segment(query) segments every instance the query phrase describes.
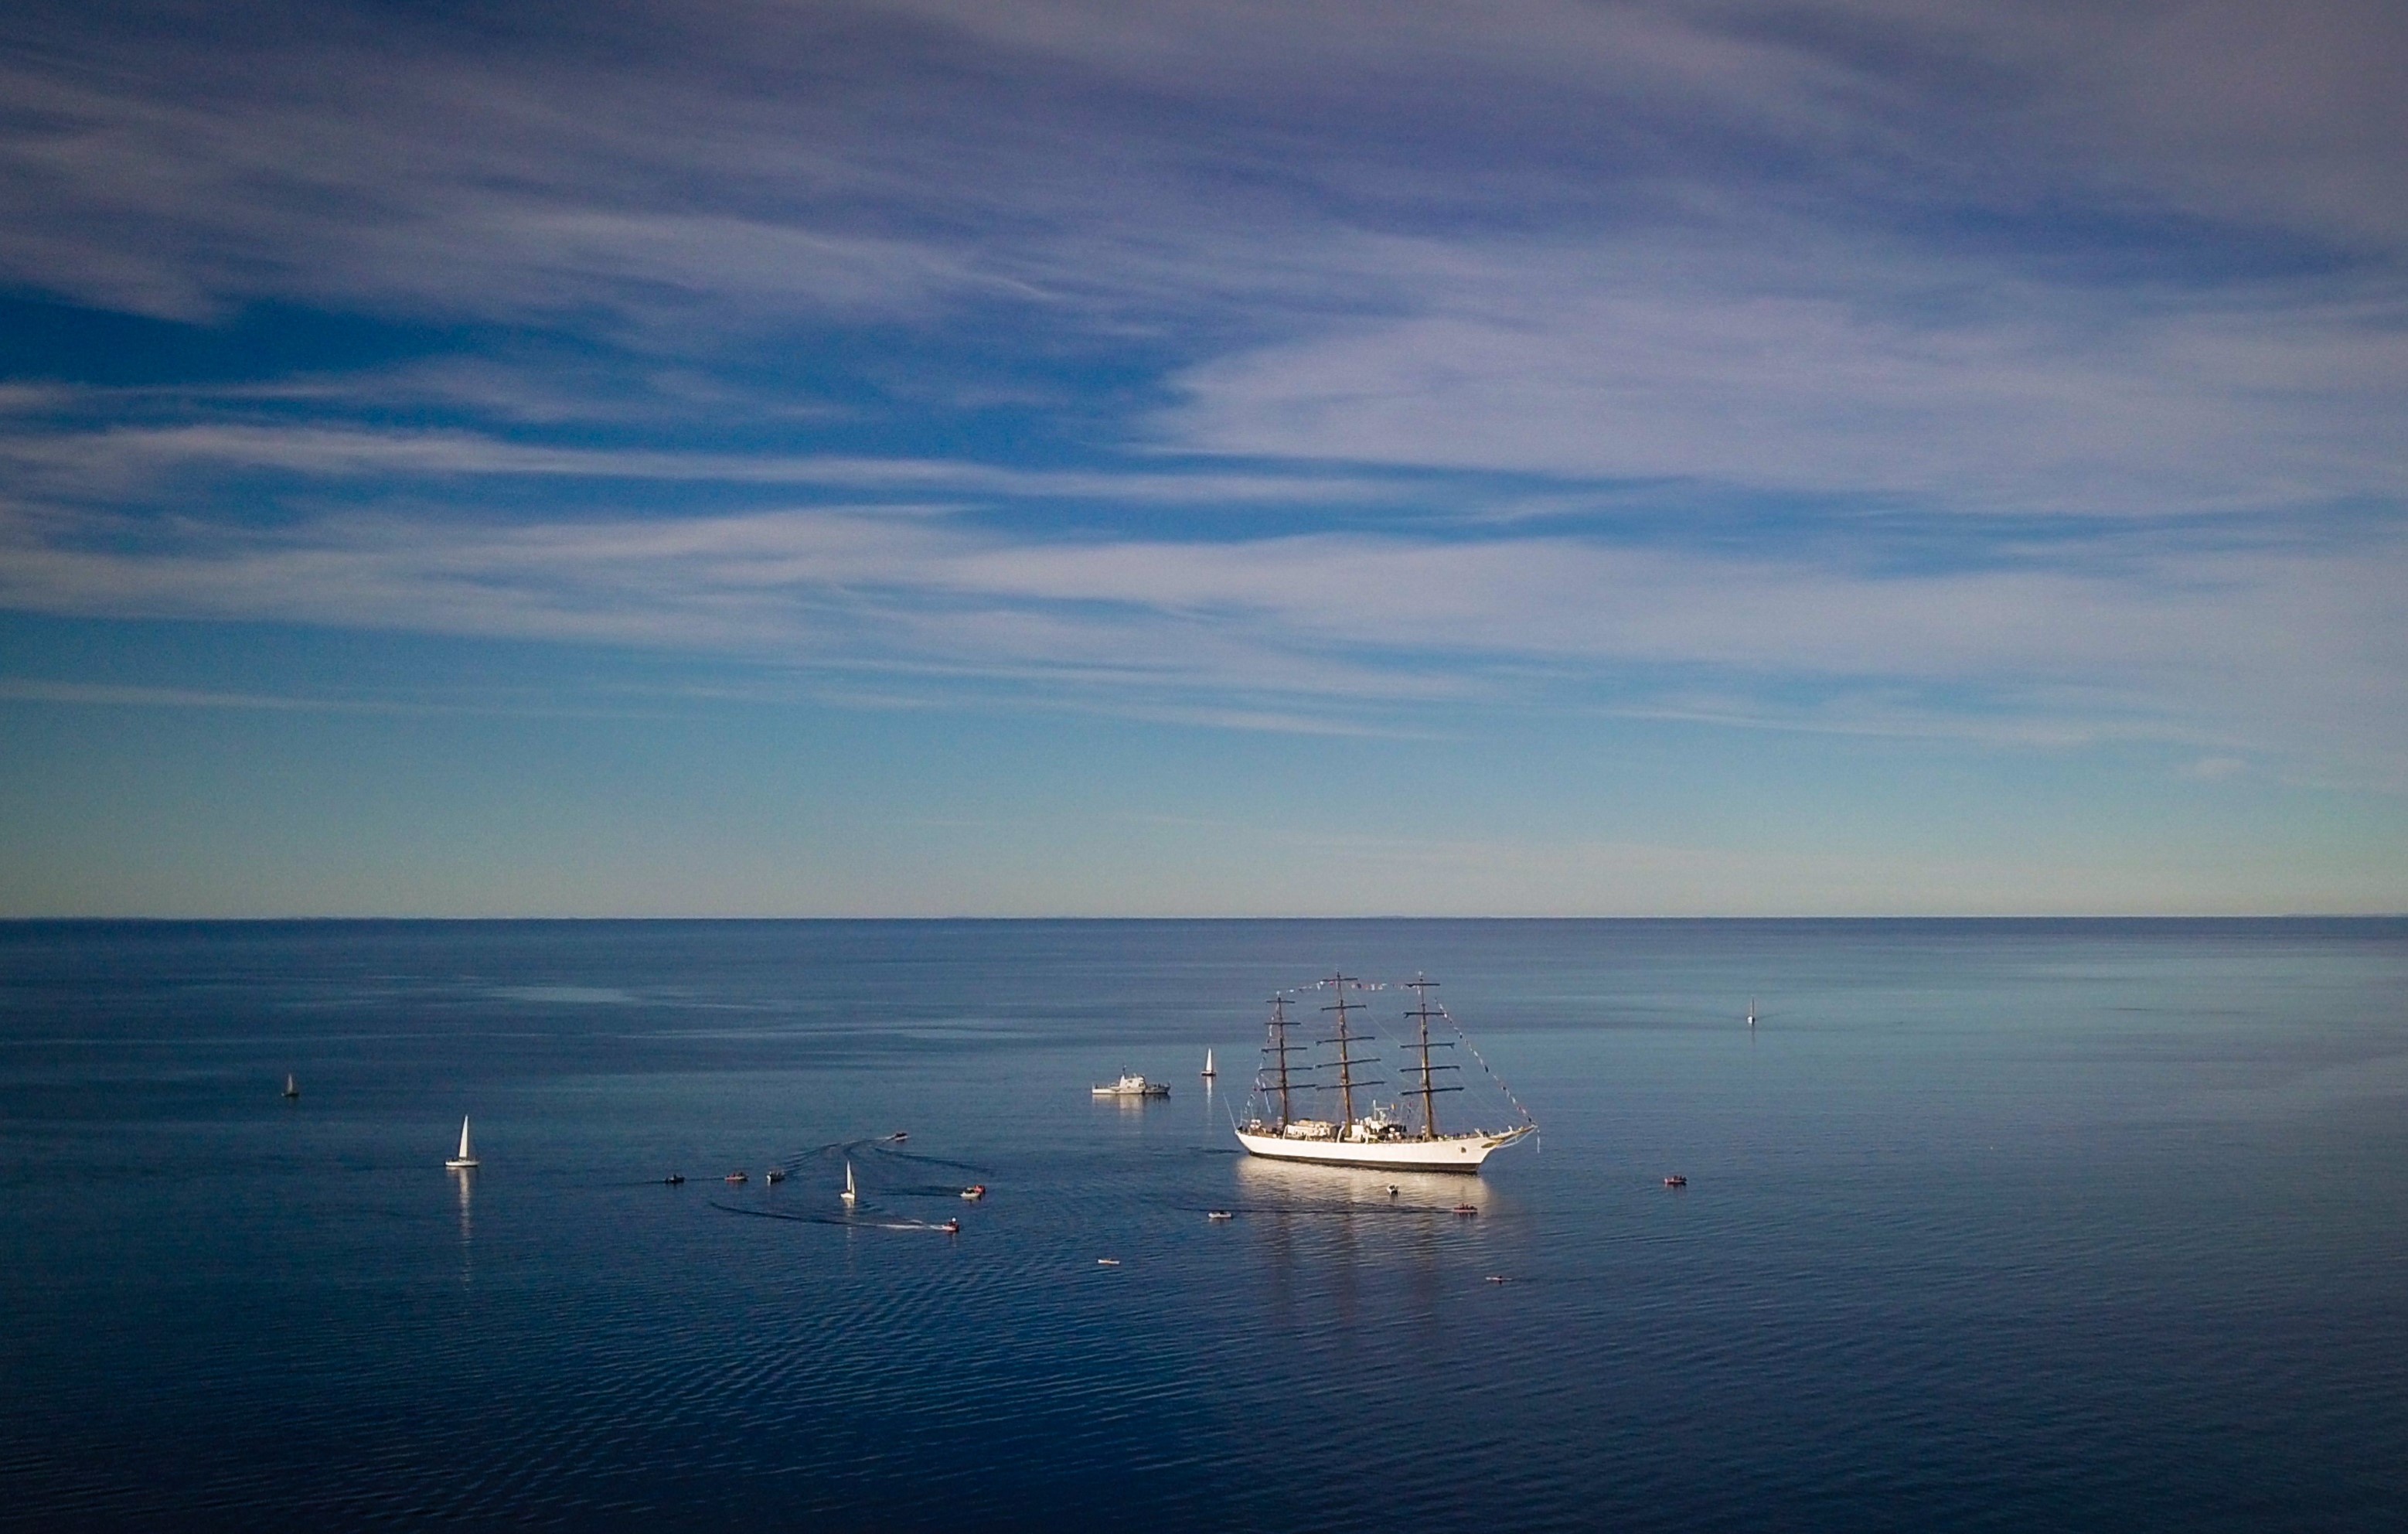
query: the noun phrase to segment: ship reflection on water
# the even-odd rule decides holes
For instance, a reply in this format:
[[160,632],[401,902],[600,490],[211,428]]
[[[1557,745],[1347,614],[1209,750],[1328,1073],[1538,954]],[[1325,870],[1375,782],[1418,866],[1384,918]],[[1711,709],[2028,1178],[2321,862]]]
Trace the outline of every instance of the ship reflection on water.
[[1464,1207],[1485,1214],[1500,1196],[1494,1185],[1476,1176],[1321,1166],[1249,1157],[1237,1162],[1234,1169],[1246,1203],[1237,1211],[1319,1218],[1344,1217],[1381,1219],[1406,1216],[1463,1218],[1455,1212]]

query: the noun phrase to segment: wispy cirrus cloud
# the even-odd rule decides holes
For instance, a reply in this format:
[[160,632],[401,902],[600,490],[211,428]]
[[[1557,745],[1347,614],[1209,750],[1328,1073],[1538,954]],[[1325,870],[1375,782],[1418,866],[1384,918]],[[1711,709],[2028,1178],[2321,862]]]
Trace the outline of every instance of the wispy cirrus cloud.
[[2408,306],[2394,293],[2282,285],[2199,296],[2124,292],[2115,299],[1885,251],[1806,252],[1787,262],[1756,262],[1748,280],[1715,282],[1713,250],[1623,249],[1611,242],[1575,251],[1430,250],[1422,302],[1405,311],[1211,359],[1180,377],[1186,397],[1157,419],[1168,440],[1237,453],[1628,479],[1673,478],[1986,512],[2111,514],[2257,511],[2358,497],[2408,496],[2408,462],[2386,424],[2408,416]]
[[2017,740],[2030,746],[2156,739],[2367,780],[2408,783],[2408,739],[2397,727],[2408,647],[2386,618],[2407,561],[2398,541],[2338,551],[2134,549],[2114,575],[2046,564],[1899,574],[1811,559],[1627,547],[1560,536],[1430,537],[1323,534],[1219,540],[1058,538],[1039,545],[947,518],[897,520],[880,506],[670,518],[579,518],[504,524],[351,515],[265,532],[186,527],[178,538],[99,548],[22,516],[7,523],[0,601],[29,610],[308,623],[666,649],[882,682],[897,698],[988,682],[1068,705],[1386,727],[1407,705],[1565,706],[1743,726]]
[[366,477],[495,478],[654,481],[681,485],[819,486],[841,490],[1145,503],[1220,504],[1362,502],[1400,495],[1400,482],[1372,475],[1248,471],[1207,465],[1170,471],[1038,468],[946,459],[593,447],[510,439],[470,430],[396,430],[359,424],[300,424],[215,420],[174,424],[0,433],[0,456],[30,482],[56,492],[141,491],[155,496],[181,471],[277,472],[330,480]]
[[[1886,0],[1462,6],[705,4],[404,17],[369,7],[21,7],[0,65],[0,274],[21,293],[210,326],[267,304],[392,324],[420,351],[143,394],[28,378],[0,392],[10,486],[0,600],[36,612],[256,619],[680,649],[791,665],[899,700],[985,686],[1137,715],[1381,725],[1403,700],[1517,700],[1649,718],[2056,742],[2144,738],[2360,780],[2402,780],[2401,510],[2408,495],[2408,109],[2396,87],[2408,48],[2396,7],[1998,7]],[[1747,496],[1756,522],[1707,514]]]

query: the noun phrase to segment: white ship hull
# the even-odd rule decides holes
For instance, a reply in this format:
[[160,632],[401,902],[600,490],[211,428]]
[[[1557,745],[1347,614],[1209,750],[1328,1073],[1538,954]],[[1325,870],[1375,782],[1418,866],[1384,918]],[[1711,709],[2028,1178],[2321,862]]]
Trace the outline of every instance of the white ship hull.
[[1492,1133],[1483,1132],[1428,1140],[1348,1140],[1338,1139],[1303,1139],[1238,1130],[1239,1140],[1251,1154],[1273,1159],[1397,1170],[1477,1173],[1487,1155],[1532,1132],[1527,1125]]

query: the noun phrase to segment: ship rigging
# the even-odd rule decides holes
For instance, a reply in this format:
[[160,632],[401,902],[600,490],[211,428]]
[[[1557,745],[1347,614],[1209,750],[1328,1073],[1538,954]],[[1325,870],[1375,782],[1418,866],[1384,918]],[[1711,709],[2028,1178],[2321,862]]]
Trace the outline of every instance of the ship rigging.
[[[1419,1098],[1418,1125],[1402,1118],[1403,1103],[1383,1105],[1373,1096],[1368,1114],[1356,1114],[1355,1092],[1386,1083],[1362,1072],[1378,1062],[1365,1049],[1373,1037],[1354,1025],[1352,1014],[1369,1006],[1350,994],[1375,989],[1354,977],[1335,973],[1316,985],[1333,996],[1320,1011],[1334,1015],[1331,1036],[1314,1042],[1334,1052],[1319,1065],[1298,1068],[1289,1058],[1303,1047],[1290,1041],[1285,993],[1274,996],[1255,1090],[1263,1111],[1237,1127],[1237,1138],[1250,1154],[1273,1159],[1398,1169],[1477,1172],[1488,1154],[1537,1131],[1538,1125],[1523,1109],[1522,1123],[1500,1129],[1469,1128],[1450,1133],[1440,1129],[1436,1097],[1463,1089],[1437,1077],[1460,1066],[1433,1060],[1431,1051],[1455,1048],[1455,1041],[1431,1038],[1431,1022],[1454,1020],[1428,995],[1439,983],[1420,975],[1408,983],[1418,1004],[1403,1014],[1416,1028],[1407,1047],[1408,1098]],[[1336,1115],[1329,1118],[1295,1116],[1293,1098],[1299,1090],[1335,1096]],[[1326,1079],[1298,1082],[1299,1075]]]

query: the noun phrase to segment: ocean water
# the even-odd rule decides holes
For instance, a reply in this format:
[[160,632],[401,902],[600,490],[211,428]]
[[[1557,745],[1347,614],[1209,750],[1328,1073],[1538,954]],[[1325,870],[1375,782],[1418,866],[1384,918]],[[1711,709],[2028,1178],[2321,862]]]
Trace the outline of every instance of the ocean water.
[[[2408,1522],[2408,921],[2254,922],[1635,922],[10,925],[0,935],[0,1526],[83,1528],[541,1525],[590,1527],[1329,1529],[2380,1529]],[[1390,982],[1426,968],[1485,1059],[1544,1126],[1474,1181],[1283,1168],[1236,1154],[1228,1121],[1251,1074],[1268,995],[1338,968]],[[1471,1060],[1444,1112],[1505,1123],[1512,1107]],[[1168,1102],[1096,1103],[1087,1088],[1127,1067],[1172,1082]],[[474,1114],[480,1170],[444,1171],[462,1113]],[[1394,1038],[1399,992],[1370,993],[1372,1027]],[[865,1196],[850,1219],[835,1197],[849,1159]]]

